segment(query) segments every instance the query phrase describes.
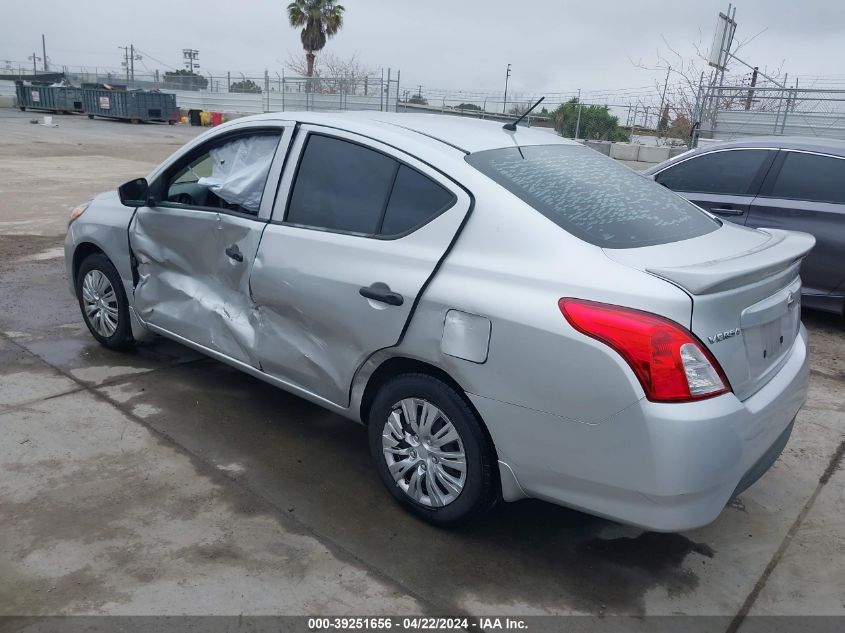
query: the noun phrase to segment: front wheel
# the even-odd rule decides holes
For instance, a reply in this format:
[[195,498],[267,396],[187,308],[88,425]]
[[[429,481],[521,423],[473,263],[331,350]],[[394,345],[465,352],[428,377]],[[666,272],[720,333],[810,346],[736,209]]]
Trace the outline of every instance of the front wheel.
[[396,377],[385,384],[376,395],[369,417],[369,439],[371,454],[384,485],[399,504],[420,518],[439,526],[454,526],[475,518],[492,507],[499,498],[497,462],[494,448],[475,413],[461,395],[445,382],[426,374],[407,374]]
[[76,292],[85,323],[96,340],[106,347],[117,350],[126,350],[134,344],[131,329],[127,298],[118,272],[108,258],[102,254],[94,254],[87,257],[80,266],[76,281]]

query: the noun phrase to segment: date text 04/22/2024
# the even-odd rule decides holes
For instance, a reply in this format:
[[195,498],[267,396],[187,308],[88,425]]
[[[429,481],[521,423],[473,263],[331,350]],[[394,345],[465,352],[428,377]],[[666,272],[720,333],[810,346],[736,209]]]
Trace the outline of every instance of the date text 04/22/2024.
[[477,618],[455,617],[405,617],[401,618],[381,617],[343,617],[325,618],[316,617],[308,619],[308,629],[312,631],[331,630],[390,630],[395,628],[405,630],[467,630],[471,629],[490,630],[524,630],[528,628],[526,622],[520,618],[482,617]]

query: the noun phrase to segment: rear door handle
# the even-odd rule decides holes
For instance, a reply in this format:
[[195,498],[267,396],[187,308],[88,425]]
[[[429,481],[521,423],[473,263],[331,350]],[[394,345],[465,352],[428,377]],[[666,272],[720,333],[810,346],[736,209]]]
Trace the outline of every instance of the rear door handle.
[[392,292],[388,285],[382,282],[375,282],[369,286],[360,288],[358,293],[363,297],[390,305],[395,306],[400,306],[404,303],[404,299],[402,295],[398,293]]
[[233,244],[225,249],[225,254],[230,258],[238,262],[243,262],[243,255],[236,244]]
[[745,212],[743,210],[727,207],[714,207],[716,208],[711,208],[711,212],[724,215],[741,215]]

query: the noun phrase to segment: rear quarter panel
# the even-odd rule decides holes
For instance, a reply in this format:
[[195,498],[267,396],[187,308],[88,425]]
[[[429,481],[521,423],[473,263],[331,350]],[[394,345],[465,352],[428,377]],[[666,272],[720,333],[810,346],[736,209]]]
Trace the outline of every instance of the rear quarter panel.
[[[618,304],[660,313],[681,323],[689,323],[691,303],[687,295],[669,283],[609,260],[601,249],[578,240],[508,192],[479,175],[477,181],[468,173],[464,181],[476,197],[475,208],[456,244],[422,298],[397,353],[423,359],[444,369],[468,392],[561,416],[562,420],[578,424],[598,424],[643,397],[642,389],[625,361],[606,346],[573,330],[557,308],[560,297],[574,297]],[[487,362],[478,363],[442,354],[441,343],[446,312],[452,308],[488,318],[492,324]]]

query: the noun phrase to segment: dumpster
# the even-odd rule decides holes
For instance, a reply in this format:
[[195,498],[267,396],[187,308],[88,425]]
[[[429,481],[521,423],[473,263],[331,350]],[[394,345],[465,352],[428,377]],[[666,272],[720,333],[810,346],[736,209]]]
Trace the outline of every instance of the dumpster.
[[82,90],[71,86],[53,85],[43,85],[27,83],[16,81],[16,95],[18,106],[21,111],[29,110],[40,110],[59,113],[83,112]]
[[166,122],[172,125],[178,121],[180,113],[176,106],[175,95],[156,91],[128,90],[121,86],[95,85],[83,84],[82,92],[85,111],[89,118],[99,117],[128,120],[134,123],[154,121]]

